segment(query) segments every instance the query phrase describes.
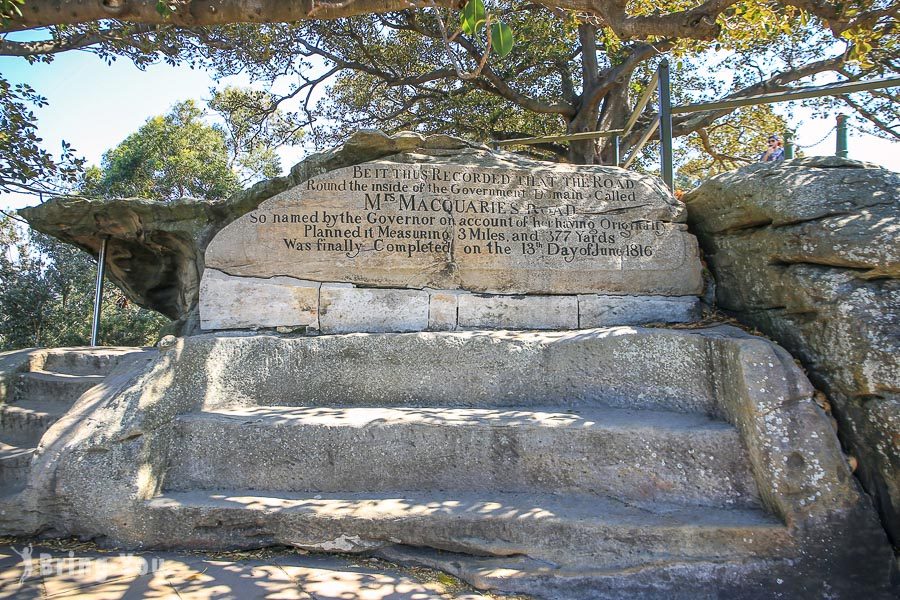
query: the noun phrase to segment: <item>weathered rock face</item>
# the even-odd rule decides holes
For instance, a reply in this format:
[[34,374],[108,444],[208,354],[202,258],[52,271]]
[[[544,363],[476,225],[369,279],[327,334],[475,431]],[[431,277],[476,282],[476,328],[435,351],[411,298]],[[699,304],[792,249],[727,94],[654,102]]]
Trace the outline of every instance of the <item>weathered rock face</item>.
[[874,499],[894,544],[900,544],[900,190],[900,175],[865,163],[827,156],[752,166],[717,176],[684,197],[693,231],[698,235],[717,283],[717,302],[740,319],[777,340],[803,361],[813,382],[827,393],[839,422],[842,441],[859,460],[858,476]]
[[[532,161],[447,137],[359,132],[338,148],[299,163],[288,176],[266,182],[221,203],[185,199],[167,204],[129,198],[104,202],[62,197],[21,212],[33,227],[96,253],[102,236],[109,236],[109,274],[137,303],[181,320],[183,333],[197,332],[199,315],[203,329],[300,326],[325,332],[438,330],[492,327],[580,327],[638,322],[691,320],[697,313],[697,300],[682,301],[702,291],[697,241],[686,231],[684,207],[654,178],[607,167],[577,167]],[[495,319],[494,305],[515,304],[518,316]],[[519,296],[511,299],[474,297],[472,292]],[[558,312],[559,318],[528,318]]]

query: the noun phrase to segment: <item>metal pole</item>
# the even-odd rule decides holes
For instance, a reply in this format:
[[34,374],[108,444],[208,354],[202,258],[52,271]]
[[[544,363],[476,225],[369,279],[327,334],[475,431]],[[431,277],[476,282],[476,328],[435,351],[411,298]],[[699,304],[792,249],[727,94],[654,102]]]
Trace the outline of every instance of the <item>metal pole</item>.
[[789,131],[785,131],[784,138],[784,155],[785,159],[794,159],[794,150],[793,133]]
[[674,171],[672,151],[672,121],[670,87],[669,64],[667,59],[663,59],[659,66],[659,103],[660,137],[661,145],[660,149],[661,177],[670,190],[674,190]]
[[613,162],[613,165],[618,167],[620,163],[620,139],[618,135],[612,137]]
[[848,147],[846,115],[842,114],[837,115],[836,147],[836,151],[835,155],[839,157],[846,158],[848,157]]
[[94,308],[90,346],[97,346],[102,299],[103,285],[108,237],[104,237],[102,240],[98,258],[96,285],[95,289]]

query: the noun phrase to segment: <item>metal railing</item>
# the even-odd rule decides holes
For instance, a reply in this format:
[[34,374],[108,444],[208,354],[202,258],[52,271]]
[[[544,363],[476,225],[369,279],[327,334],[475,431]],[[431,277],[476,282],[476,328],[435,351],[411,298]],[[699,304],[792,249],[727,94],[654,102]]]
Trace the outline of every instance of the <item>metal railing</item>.
[[[646,87],[623,129],[494,141],[494,146],[527,145],[551,142],[563,142],[612,137],[614,142],[613,156],[615,165],[629,168],[641,151],[658,129],[660,145],[660,176],[670,189],[674,189],[674,169],[672,132],[672,115],[735,109],[740,107],[806,99],[824,96],[836,96],[854,92],[865,91],[900,86],[900,77],[896,77],[804,87],[775,92],[709,102],[672,106],[668,59],[663,59]],[[632,130],[656,88],[660,108],[623,163],[619,159],[619,139]],[[846,115],[838,115],[836,156],[848,157]],[[785,135],[785,158],[793,158],[793,141]]]

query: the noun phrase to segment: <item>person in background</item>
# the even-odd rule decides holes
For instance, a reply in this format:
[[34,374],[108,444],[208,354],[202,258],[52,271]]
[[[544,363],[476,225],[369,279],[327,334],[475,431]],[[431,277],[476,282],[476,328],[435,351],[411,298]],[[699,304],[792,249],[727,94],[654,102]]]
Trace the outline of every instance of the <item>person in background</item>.
[[778,135],[772,134],[768,139],[767,144],[768,144],[767,148],[760,156],[760,162],[768,162],[784,160],[784,150],[782,142]]

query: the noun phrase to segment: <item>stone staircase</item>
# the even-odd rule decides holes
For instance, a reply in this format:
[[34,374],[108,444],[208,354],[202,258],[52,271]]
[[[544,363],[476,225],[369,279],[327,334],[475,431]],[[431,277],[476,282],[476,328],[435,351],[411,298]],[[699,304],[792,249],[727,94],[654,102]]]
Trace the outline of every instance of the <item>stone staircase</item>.
[[[477,555],[524,555],[553,563],[620,566],[675,557],[690,558],[744,559],[789,542],[785,526],[764,511],[736,428],[700,414],[595,406],[561,411],[557,408],[530,406],[483,408],[435,407],[325,407],[259,406],[190,413],[175,420],[182,451],[173,457],[166,478],[166,493],[149,504],[186,535],[192,546],[218,546],[222,544],[241,546],[285,542],[310,549],[363,550],[384,545],[378,538]],[[225,523],[221,528],[208,528],[209,523]]]
[[33,456],[45,432],[69,410],[82,394],[101,383],[123,356],[141,350],[137,348],[101,348],[73,347],[20,353],[23,359],[20,371],[10,373],[12,381],[7,382],[6,400],[0,404],[0,490],[4,495],[17,493],[26,484]]
[[[717,585],[735,597],[755,597],[788,581],[795,593],[817,593],[847,564],[830,549],[842,526],[816,542],[827,549],[804,547],[815,529],[801,524],[859,505],[860,499],[827,419],[811,400],[812,390],[786,353],[773,345],[730,328],[696,332],[622,329],[553,333],[483,332],[363,335],[284,338],[269,336],[200,336],[185,339],[159,363],[148,381],[164,377],[171,395],[158,406],[178,403],[181,408],[146,420],[167,423],[154,442],[153,484],[131,518],[134,530],[115,532],[126,545],[212,549],[249,548],[285,544],[313,551],[372,552],[391,559],[442,568],[483,587],[550,598],[707,597]],[[863,538],[878,529],[868,512],[854,527]]]
[[[626,327],[562,332],[452,332],[306,336],[202,335],[170,341],[127,373],[121,369],[65,419],[44,438],[16,514],[7,508],[7,529],[31,517],[30,529],[95,538],[117,547],[215,550],[287,545],[318,552],[371,553],[394,561],[443,569],[483,588],[553,599],[636,598],[884,597],[893,558],[873,510],[856,486],[827,417],[813,401],[813,390],[788,354],[771,343],[728,327],[684,331]],[[35,371],[65,371],[74,378],[89,374],[50,362],[19,374],[20,382],[44,381]],[[18,421],[4,416],[4,441],[34,448],[39,431],[32,438],[8,436]],[[48,398],[19,396],[8,409]]]

